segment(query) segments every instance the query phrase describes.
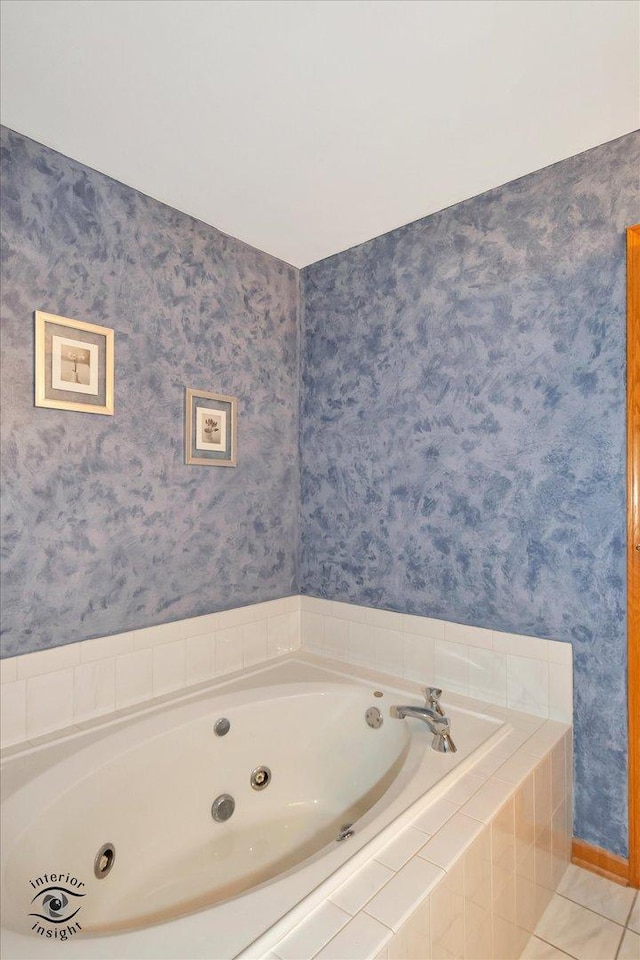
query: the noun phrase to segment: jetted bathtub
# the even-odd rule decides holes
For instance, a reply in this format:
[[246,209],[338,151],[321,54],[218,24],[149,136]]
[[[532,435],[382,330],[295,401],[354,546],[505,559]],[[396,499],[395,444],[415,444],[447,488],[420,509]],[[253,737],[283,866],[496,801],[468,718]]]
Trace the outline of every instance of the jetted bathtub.
[[421,702],[419,695],[397,688],[383,687],[294,657],[209,688],[8,757],[3,766],[2,935],[4,960],[45,957],[84,958],[231,958],[246,950],[257,956],[271,929],[280,936],[347,877],[350,870],[386,843],[432,791],[434,797],[485,754],[510,728],[492,716],[459,709],[447,710],[458,753],[441,755],[431,749],[432,734],[421,721],[390,718],[390,705]]

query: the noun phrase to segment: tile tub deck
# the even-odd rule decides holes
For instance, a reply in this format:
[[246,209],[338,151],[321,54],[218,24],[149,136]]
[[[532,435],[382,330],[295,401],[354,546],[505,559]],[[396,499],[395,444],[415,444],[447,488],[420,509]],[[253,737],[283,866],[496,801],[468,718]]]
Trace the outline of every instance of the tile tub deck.
[[[445,692],[442,700],[509,719],[514,730],[481,760],[476,767],[403,827],[388,845],[354,870],[353,875],[317,904],[307,898],[308,914],[281,936],[277,925],[241,956],[277,960],[372,960],[494,960],[513,960],[521,955],[570,863],[572,829],[572,728],[567,724],[531,716]],[[369,670],[350,667],[349,673],[381,682],[390,678]],[[307,654],[305,659],[343,671],[346,665]]]

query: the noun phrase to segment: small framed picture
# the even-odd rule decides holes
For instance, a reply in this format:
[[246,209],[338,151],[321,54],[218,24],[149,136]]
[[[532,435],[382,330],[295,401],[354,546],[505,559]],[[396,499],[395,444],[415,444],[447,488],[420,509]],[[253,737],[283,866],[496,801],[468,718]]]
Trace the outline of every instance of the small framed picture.
[[236,444],[237,398],[187,388],[185,408],[185,464],[233,467],[237,465]]
[[45,407],[108,415],[114,415],[114,331],[108,328],[64,317],[35,311],[35,406]]

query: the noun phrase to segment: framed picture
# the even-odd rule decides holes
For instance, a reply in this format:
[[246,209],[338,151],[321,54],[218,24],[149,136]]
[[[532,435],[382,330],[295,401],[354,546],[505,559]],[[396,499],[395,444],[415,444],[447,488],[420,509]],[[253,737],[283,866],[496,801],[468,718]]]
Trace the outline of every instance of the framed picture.
[[81,321],[36,311],[35,320],[35,406],[45,407],[108,415],[114,415],[114,330]]
[[185,464],[234,467],[237,465],[236,444],[237,398],[187,388],[185,408]]

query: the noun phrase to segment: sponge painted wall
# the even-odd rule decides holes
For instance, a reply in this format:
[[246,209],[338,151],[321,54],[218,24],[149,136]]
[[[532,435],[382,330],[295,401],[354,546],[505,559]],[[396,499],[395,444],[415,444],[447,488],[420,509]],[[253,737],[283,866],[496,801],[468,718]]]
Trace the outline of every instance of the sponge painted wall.
[[303,273],[301,424],[302,504],[301,588],[304,593],[573,643],[575,663],[577,835],[622,855],[627,849],[625,717],[626,713],[625,526],[625,228],[640,219],[640,138],[633,134],[587,152],[306,268]]
[[[638,135],[625,137],[316,264],[303,272],[303,301],[299,309],[297,270],[17,134],[3,128],[2,309],[2,579],[4,656],[280,596],[301,590],[306,593],[569,641],[575,655],[577,835],[619,853],[626,853],[624,506],[624,227],[640,219]],[[33,408],[33,310],[37,308],[111,326],[116,330],[116,414],[113,418]],[[240,399],[239,466],[231,470],[183,466],[182,405],[186,385],[236,394]],[[298,436],[298,322],[302,331],[301,425]],[[303,522],[297,563],[298,509]]]
[[[298,496],[298,273],[294,268],[5,128],[1,134],[3,197],[2,238],[2,581],[2,655],[6,656],[295,593]],[[33,310],[38,309],[114,328],[116,360],[115,415],[111,417],[33,407]],[[239,466],[226,469],[183,465],[183,401],[186,386],[239,397]]]

